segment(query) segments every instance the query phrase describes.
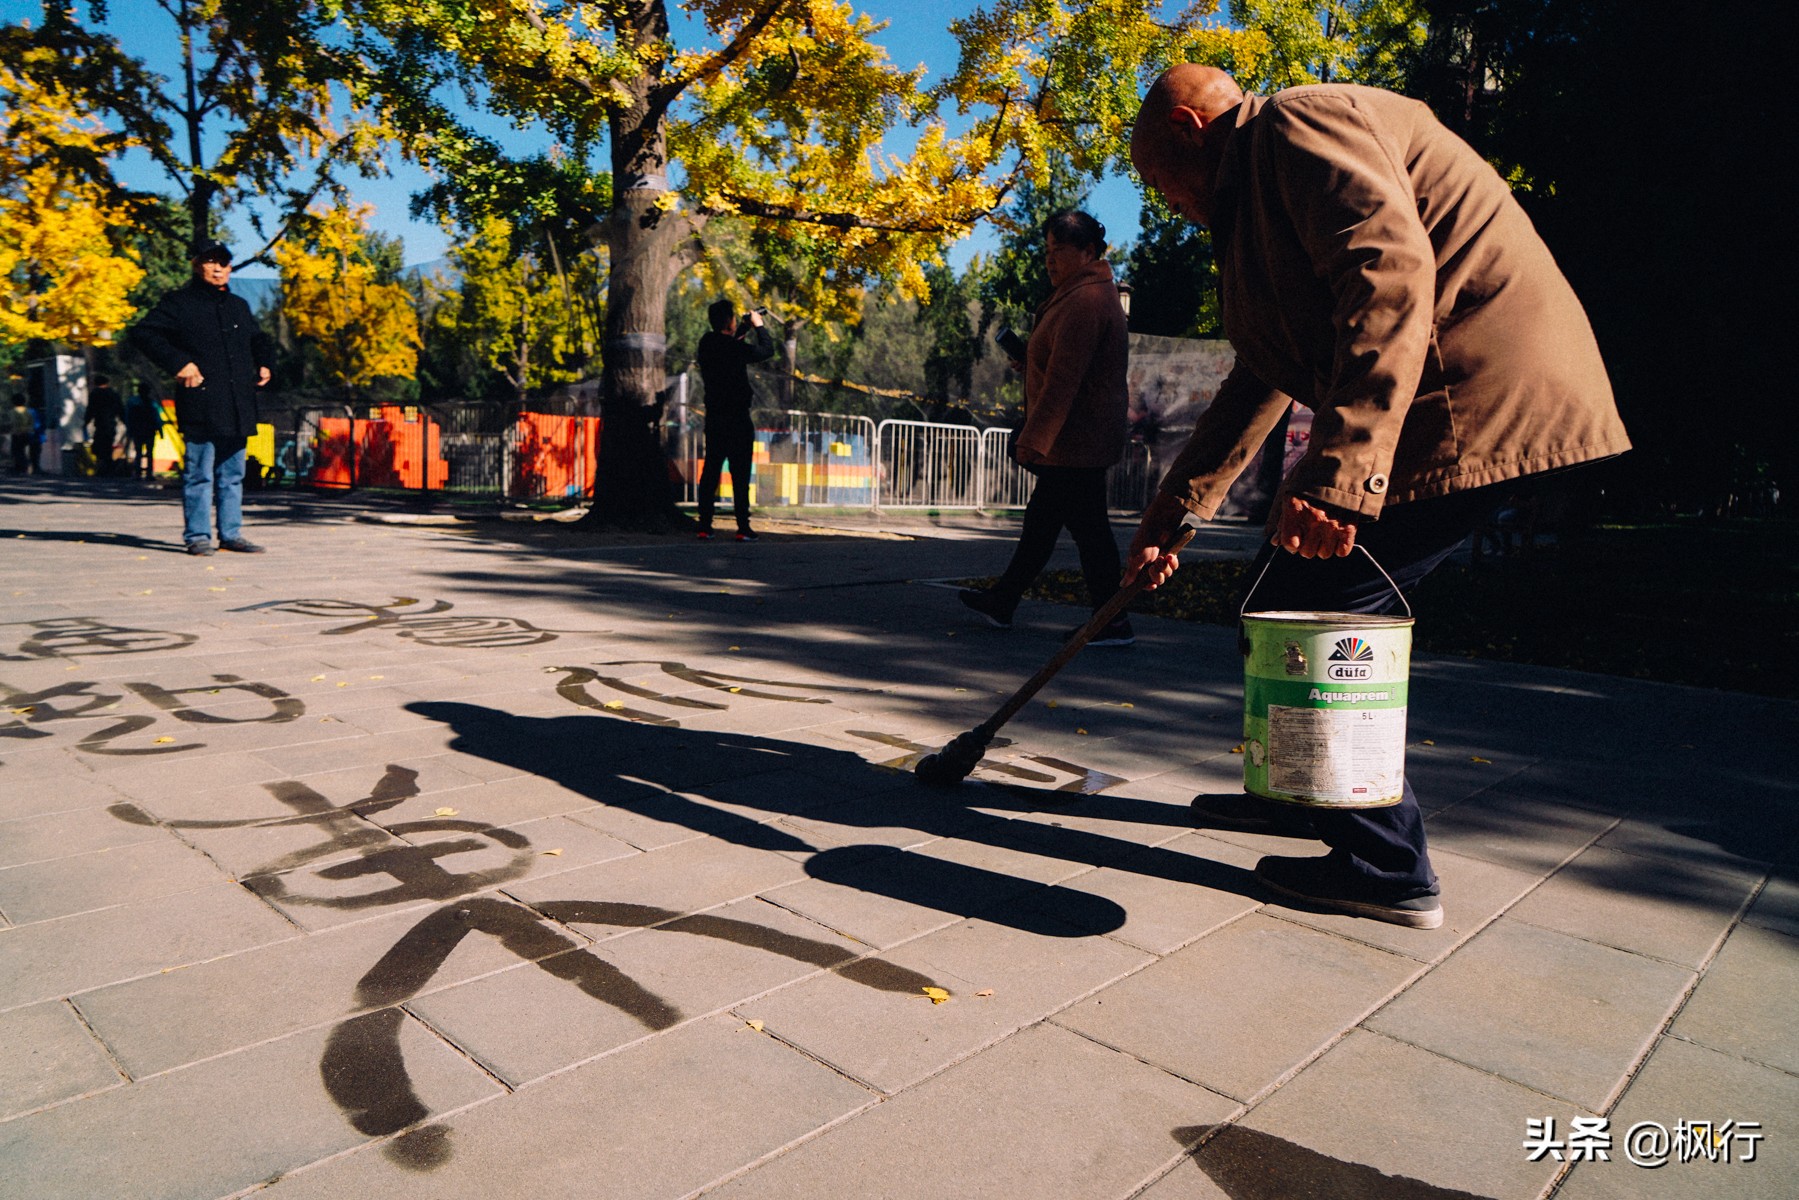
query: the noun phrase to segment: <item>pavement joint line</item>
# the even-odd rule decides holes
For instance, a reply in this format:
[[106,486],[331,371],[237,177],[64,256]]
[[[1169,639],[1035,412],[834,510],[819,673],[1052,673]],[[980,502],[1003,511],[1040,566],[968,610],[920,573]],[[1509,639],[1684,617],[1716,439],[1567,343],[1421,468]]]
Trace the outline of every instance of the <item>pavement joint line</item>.
[[[501,1089],[500,1094],[488,1099],[496,1099],[514,1094],[518,1089],[506,1081],[492,1066],[445,1031],[439,1028],[410,1006],[415,997],[410,997],[406,1000],[386,1007],[396,1008],[425,1031],[486,1076]],[[578,949],[570,952],[582,952]]]
[[[866,1103],[851,1111],[843,1114],[803,1134],[749,1162],[708,1182],[700,1187],[680,1196],[675,1200],[693,1200],[740,1177],[765,1164],[785,1155],[847,1123],[851,1120],[886,1102],[890,1098],[877,1091]],[[844,1076],[853,1083],[865,1087],[860,1081]]]
[[100,1033],[94,1028],[73,997],[67,997],[61,1001],[69,1010],[82,1027],[106,1055],[109,1062],[125,1083],[135,1082],[134,1078],[118,1057],[114,1049]]
[[1657,1043],[1658,1047],[1663,1041],[1675,1041],[1709,1051],[1745,1064],[1774,1071],[1793,1079],[1799,1080],[1799,1072],[1790,1067],[1753,1058],[1716,1046],[1699,1041],[1691,1037],[1666,1030],[1661,1035]]

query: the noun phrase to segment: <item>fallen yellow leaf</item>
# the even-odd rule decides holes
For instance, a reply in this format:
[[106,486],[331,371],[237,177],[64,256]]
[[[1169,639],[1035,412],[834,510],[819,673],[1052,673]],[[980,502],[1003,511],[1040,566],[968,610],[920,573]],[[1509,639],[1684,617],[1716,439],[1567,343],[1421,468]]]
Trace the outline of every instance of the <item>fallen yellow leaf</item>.
[[448,817],[458,815],[459,810],[452,807],[439,807],[434,811],[434,815],[441,817]]
[[753,1030],[761,1033],[764,1029],[764,1022],[759,1019],[751,1019],[746,1021],[746,1025]]
[[1434,746],[1436,743],[1431,739],[1422,739],[1421,744],[1430,746]]
[[35,712],[35,706],[29,706],[15,707],[10,709],[11,712],[18,715],[25,715],[29,716]]
[[147,561],[147,555],[136,556],[137,561]]
[[383,675],[372,675],[368,677],[371,680],[381,680],[385,679]]
[[969,689],[962,687],[958,687],[953,690],[959,692],[965,692]]
[[173,742],[175,739],[171,736],[162,736],[155,739],[154,740],[156,744],[164,744]]
[[225,592],[227,589],[221,586],[212,586],[207,589],[212,592]]
[[1046,702],[1046,707],[1053,709],[1058,708],[1058,702],[1055,700],[1050,700]]
[[994,996],[994,989],[983,989],[975,993],[976,997],[984,998]]
[[338,687],[347,687],[347,681],[340,681],[335,685]]
[[603,702],[602,708],[613,710],[622,710],[625,706],[622,701],[614,700]]
[[1471,761],[1475,763],[1487,764],[1491,764],[1492,760],[1478,756],[1471,756]]
[[561,856],[564,851],[560,848],[554,848],[542,852],[547,856]]
[[1079,735],[1087,735],[1088,731],[1084,728],[1077,728],[1075,732]]
[[326,677],[325,675],[322,674],[311,677],[310,681],[314,682],[323,681]]
[[741,647],[736,645],[728,646],[728,651],[740,651]]
[[1131,702],[1120,702],[1120,707],[1129,708],[1134,708],[1134,704]]
[[941,1004],[951,999],[951,993],[944,989],[932,986],[927,986],[921,989],[924,995],[930,998],[933,1004]]
[[727,691],[734,694],[741,692],[741,687],[734,686],[728,688]]
[[149,595],[153,594],[153,589],[147,589],[139,593],[141,595]]

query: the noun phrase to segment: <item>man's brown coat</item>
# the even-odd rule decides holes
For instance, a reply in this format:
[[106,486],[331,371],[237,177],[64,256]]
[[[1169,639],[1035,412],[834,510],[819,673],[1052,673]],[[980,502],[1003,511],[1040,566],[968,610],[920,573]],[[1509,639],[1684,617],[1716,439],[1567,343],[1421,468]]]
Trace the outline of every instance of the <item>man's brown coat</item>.
[[1375,519],[1385,505],[1438,496],[1621,453],[1630,446],[1586,315],[1542,241],[1498,174],[1422,104],[1376,88],[1321,84],[1252,97],[1219,118],[1229,133],[1212,196],[1213,229],[1222,283],[1223,322],[1238,361],[1161,486],[1203,517],[1211,517],[1293,397],[1314,410],[1310,445],[1285,482],[1283,492]]

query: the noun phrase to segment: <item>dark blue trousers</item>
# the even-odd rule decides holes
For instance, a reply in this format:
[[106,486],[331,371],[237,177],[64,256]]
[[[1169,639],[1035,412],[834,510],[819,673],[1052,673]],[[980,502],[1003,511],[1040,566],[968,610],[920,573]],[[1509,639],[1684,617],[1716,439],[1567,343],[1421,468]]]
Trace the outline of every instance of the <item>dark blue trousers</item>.
[[[1429,862],[1422,814],[1408,777],[1399,805],[1357,810],[1306,809],[1318,835],[1336,857],[1368,881],[1371,890],[1398,900],[1437,891],[1437,878]],[[1501,485],[1387,507],[1378,520],[1357,525],[1357,538],[1405,594],[1416,584],[1451,555],[1482,522],[1517,490],[1514,485]],[[1247,611],[1293,610],[1372,614],[1402,611],[1398,595],[1359,549],[1346,558],[1307,560],[1265,544],[1251,567],[1251,582],[1267,571],[1248,597]]]

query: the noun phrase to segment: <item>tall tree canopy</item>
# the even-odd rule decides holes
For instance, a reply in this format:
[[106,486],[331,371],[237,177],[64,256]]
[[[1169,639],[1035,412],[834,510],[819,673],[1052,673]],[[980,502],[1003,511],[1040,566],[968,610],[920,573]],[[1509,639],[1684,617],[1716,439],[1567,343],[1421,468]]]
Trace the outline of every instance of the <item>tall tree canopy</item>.
[[316,212],[274,251],[282,282],[282,313],[295,334],[311,340],[318,350],[329,384],[347,397],[379,378],[411,379],[415,375],[420,344],[417,315],[410,294],[395,280],[399,263],[383,260],[366,227],[370,207],[339,205]]
[[[0,64],[0,110],[5,136],[0,141],[0,355],[36,340],[92,345],[105,343],[136,313],[129,295],[144,273],[135,255],[119,241],[131,222],[127,206],[96,181],[84,165],[109,154],[124,141],[95,120],[66,91]],[[26,65],[34,65],[43,52],[36,51],[26,57]]]
[[[465,127],[391,114],[412,148],[454,175],[462,191],[534,181],[540,196],[564,194],[554,183],[604,155],[611,201],[598,222],[609,256],[603,400],[607,422],[596,513],[604,519],[666,510],[666,489],[648,415],[664,380],[666,302],[673,280],[704,253],[696,235],[707,220],[729,215],[750,222],[751,235],[803,264],[834,293],[882,276],[919,295],[945,244],[994,212],[1017,181],[1042,173],[1057,152],[1091,175],[1118,163],[1143,84],[1171,61],[1194,58],[1252,71],[1267,39],[1207,22],[1217,0],[1200,0],[1169,19],[1144,0],[999,0],[951,24],[962,51],[955,71],[929,89],[921,72],[895,67],[877,41],[882,25],[839,0],[690,0],[677,30],[663,0],[509,0],[346,0],[366,60],[430,88],[475,79],[469,98],[497,114],[545,124],[559,141],[559,157],[517,162]],[[888,152],[903,127],[914,140],[904,157]]]
[[[0,61],[26,63],[38,82],[63,87],[144,150],[183,200],[194,240],[212,237],[221,207],[240,204],[262,242],[248,256],[260,256],[350,166],[368,175],[381,172],[384,137],[370,65],[345,43],[332,0],[134,0],[115,28],[107,1],[44,0],[40,22],[0,28]],[[178,72],[173,79],[152,70],[135,47],[154,37],[178,48]],[[93,163],[96,181],[114,185],[107,163]]]

